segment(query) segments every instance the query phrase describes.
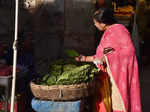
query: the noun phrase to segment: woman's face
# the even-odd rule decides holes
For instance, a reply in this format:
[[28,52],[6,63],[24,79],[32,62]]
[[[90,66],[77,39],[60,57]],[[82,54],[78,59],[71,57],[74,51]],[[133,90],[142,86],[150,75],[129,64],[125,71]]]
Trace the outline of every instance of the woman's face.
[[94,19],[93,20],[94,24],[100,31],[104,31],[106,26],[106,24],[102,23],[100,23]]

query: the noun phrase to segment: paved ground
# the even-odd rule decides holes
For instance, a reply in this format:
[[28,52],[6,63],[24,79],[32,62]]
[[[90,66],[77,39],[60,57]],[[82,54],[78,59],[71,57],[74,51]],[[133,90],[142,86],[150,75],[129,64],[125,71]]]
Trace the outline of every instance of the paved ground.
[[140,75],[141,89],[141,94],[142,104],[143,112],[150,112],[150,65],[145,66],[143,67]]

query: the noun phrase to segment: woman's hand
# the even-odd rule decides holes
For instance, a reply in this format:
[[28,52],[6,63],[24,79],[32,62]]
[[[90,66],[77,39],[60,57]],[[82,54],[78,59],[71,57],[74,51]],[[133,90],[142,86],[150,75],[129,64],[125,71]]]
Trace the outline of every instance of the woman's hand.
[[93,62],[95,63],[93,64],[99,65],[97,64],[103,65],[104,65],[104,64],[106,61],[104,57],[99,58],[98,56],[97,58],[95,58]]

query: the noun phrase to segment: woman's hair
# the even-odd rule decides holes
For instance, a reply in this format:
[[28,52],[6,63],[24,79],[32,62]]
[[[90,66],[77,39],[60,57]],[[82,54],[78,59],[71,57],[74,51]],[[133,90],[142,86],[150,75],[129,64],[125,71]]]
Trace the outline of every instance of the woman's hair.
[[111,25],[117,22],[113,14],[113,10],[112,10],[108,8],[101,8],[99,9],[94,13],[93,18],[94,19],[99,22],[101,22],[108,25]]

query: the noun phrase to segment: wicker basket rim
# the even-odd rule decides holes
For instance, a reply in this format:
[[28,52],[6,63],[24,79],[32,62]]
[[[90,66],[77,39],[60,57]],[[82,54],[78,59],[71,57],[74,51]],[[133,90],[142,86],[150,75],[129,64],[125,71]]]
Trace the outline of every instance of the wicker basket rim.
[[36,87],[40,88],[38,87],[45,89],[43,88],[48,89],[68,89],[71,88],[69,89],[78,88],[87,88],[94,83],[94,81],[85,83],[78,84],[68,85],[50,85],[52,86],[45,85],[41,85],[35,84],[32,80],[30,83],[30,86],[38,88]]

